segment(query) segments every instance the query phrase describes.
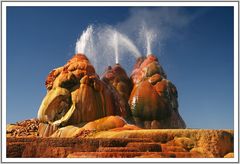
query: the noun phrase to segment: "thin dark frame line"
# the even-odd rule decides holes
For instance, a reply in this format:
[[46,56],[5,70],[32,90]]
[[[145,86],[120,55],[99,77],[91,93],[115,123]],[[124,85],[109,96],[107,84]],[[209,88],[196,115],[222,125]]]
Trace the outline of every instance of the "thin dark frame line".
[[90,1],[92,0],[88,1],[84,0],[85,1],[0,1],[3,2],[13,2],[17,3],[22,2],[45,2],[43,3],[48,2],[57,2],[55,3],[64,2],[139,2],[137,3],[146,2],[171,2],[169,3],[174,2],[192,2],[190,3],[199,2],[226,2],[224,3],[233,2],[238,2],[238,3],[240,2],[236,0],[234,1],[235,0],[227,1],[206,1],[208,0],[202,1],[165,1],[167,0],[163,1],[139,1],[135,0],[137,1],[129,0],[131,1],[126,0],[120,1],[121,0],[115,1]]

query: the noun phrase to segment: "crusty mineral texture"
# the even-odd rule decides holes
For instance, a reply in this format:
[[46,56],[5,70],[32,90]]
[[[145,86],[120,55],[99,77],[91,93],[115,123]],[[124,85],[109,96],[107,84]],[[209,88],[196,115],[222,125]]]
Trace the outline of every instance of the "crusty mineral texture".
[[34,118],[31,119],[20,121],[14,124],[8,124],[6,128],[7,132],[7,137],[35,137],[39,135],[38,132],[39,127],[39,123],[38,119]]
[[118,116],[107,116],[102,118],[101,118],[94,121],[91,121],[84,125],[85,126],[79,125],[80,126],[74,125],[70,125],[59,129],[50,136],[50,137],[54,138],[55,137],[67,138],[85,137],[100,131],[106,131],[110,130],[114,131],[127,130],[132,130],[141,129],[137,127],[136,126],[127,124],[127,123],[122,117]]
[[228,153],[233,152],[233,130],[215,130],[193,129],[163,129],[159,130],[157,129],[151,130],[141,130],[121,131],[117,132],[111,131],[103,131],[95,134],[90,137],[93,138],[147,138],[151,139],[155,142],[158,142],[166,145],[165,148],[168,147],[177,146],[179,151],[180,150],[193,152],[197,152],[201,157],[224,157]]
[[[7,157],[19,157],[32,158],[36,157],[43,158],[61,158],[65,157],[74,158],[107,158],[111,157],[126,158],[224,158],[233,158],[234,156],[233,149],[233,130],[215,130],[193,129],[136,129],[128,130],[124,129],[110,130],[116,126],[112,125],[109,130],[97,126],[95,121],[90,124],[86,125],[85,129],[73,137],[69,138],[49,137],[7,137]],[[115,116],[110,116],[99,121],[104,122],[108,119],[112,120]],[[118,124],[125,124],[119,120]]]
[[116,96],[118,100],[120,108],[126,109],[122,111],[125,112],[123,111],[127,112],[123,115],[125,119],[126,119],[128,123],[134,123],[128,102],[128,100],[132,90],[132,85],[131,81],[128,76],[124,69],[122,68],[120,64],[115,64],[113,67],[109,66],[106,71],[105,71],[101,77],[101,78],[104,82],[110,86],[112,86],[117,92],[116,91],[117,95]]
[[168,80],[167,81],[167,76],[163,69],[159,63],[157,58],[153,55],[149,55],[145,58],[139,58],[136,63],[133,71],[131,75],[131,79],[134,86],[129,99],[130,109],[131,107],[132,114],[137,125],[148,129],[152,129],[161,128],[161,129],[168,128],[186,128],[186,126],[178,111],[178,100],[177,102],[178,95],[176,87]]
[[106,116],[117,115],[125,117],[126,113],[125,108],[121,108],[116,97],[116,91],[99,78],[99,77],[96,73],[94,68],[89,61],[85,55],[81,54],[77,54],[70,59],[64,66],[57,68],[50,72],[45,82],[47,90],[47,93],[43,100],[38,112],[38,118],[40,122],[39,128],[39,132],[40,136],[45,137],[52,135],[58,128],[63,127],[69,125],[77,125],[86,123]]

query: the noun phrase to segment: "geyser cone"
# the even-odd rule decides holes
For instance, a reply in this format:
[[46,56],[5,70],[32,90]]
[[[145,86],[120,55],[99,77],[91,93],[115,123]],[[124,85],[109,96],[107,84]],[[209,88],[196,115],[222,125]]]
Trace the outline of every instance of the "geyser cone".
[[130,80],[125,71],[121,66],[120,64],[115,64],[113,67],[109,66],[102,76],[103,77],[101,77],[103,81],[107,81],[109,82],[115,87],[122,97],[124,97],[127,101],[129,97],[132,87],[131,81]]
[[130,109],[128,102],[129,97],[132,89],[132,84],[124,69],[122,68],[120,64],[115,64],[113,67],[109,66],[102,76],[101,77],[101,78],[104,82],[110,86],[112,86],[113,89],[116,90],[117,94],[116,96],[119,101],[118,101],[123,115],[122,115],[128,122],[133,123],[133,122]]
[[166,79],[167,77],[163,69],[159,63],[157,58],[153,55],[149,55],[145,58],[138,58],[133,71],[131,75],[131,79],[134,85],[131,95],[129,99],[129,102],[133,117],[138,125],[139,126],[147,128],[186,128],[185,124],[178,112],[177,89],[170,81]]
[[58,127],[69,125],[74,125],[91,121],[107,116],[114,115],[121,115],[122,113],[121,109],[116,103],[115,94],[113,90],[107,86],[105,82],[101,81],[99,77],[96,73],[94,68],[91,64],[86,56],[82,54],[77,54],[70,59],[67,64],[63,66],[53,70],[48,76],[46,82],[46,86],[48,91],[47,94],[43,100],[38,112],[38,118],[42,124],[39,131],[41,136],[48,136],[52,134]]
[[135,64],[131,75],[131,79],[134,85],[135,84],[136,84],[143,80],[145,78],[150,77],[155,74],[159,74],[161,77],[166,78],[167,78],[167,76],[164,71],[160,64],[159,64],[158,60],[155,56],[151,54],[146,57],[141,57],[137,59]]

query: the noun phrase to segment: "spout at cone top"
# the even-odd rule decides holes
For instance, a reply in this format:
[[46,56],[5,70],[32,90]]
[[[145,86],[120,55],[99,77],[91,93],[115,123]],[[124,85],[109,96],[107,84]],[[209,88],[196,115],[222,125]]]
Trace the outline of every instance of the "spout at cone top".
[[138,58],[134,66],[134,68],[131,75],[131,78],[134,84],[139,82],[143,80],[145,77],[149,77],[157,73],[159,74],[166,79],[167,77],[167,76],[164,71],[158,60],[158,59],[155,55],[151,54],[146,57],[142,57]]
[[149,54],[145,57],[148,58],[158,58],[153,54]]
[[134,69],[139,68],[141,65],[141,69],[142,68],[149,64],[150,63],[155,61],[158,62],[158,58],[154,55],[152,54],[148,55],[147,56],[147,57],[144,56],[137,58],[136,62],[134,66]]
[[106,70],[101,77],[103,79],[107,80],[111,80],[115,78],[116,77],[117,77],[121,79],[128,79],[127,73],[126,72],[123,67],[119,64],[116,64],[112,66],[108,66]]
[[141,64],[141,68],[145,67],[149,64],[153,62],[158,62],[158,58],[154,55],[150,54],[152,55],[148,55],[145,59]]
[[109,65],[106,70],[106,71],[111,70],[121,69],[121,70],[125,71],[121,66],[119,63],[114,64],[116,65],[111,66]]
[[117,74],[121,76],[126,76],[127,78],[127,74],[123,67],[119,64],[115,64],[112,68],[112,72],[113,71]]
[[67,63],[67,64],[75,62],[81,61],[89,63],[89,60],[86,56],[86,55],[79,53],[77,54],[75,54]]

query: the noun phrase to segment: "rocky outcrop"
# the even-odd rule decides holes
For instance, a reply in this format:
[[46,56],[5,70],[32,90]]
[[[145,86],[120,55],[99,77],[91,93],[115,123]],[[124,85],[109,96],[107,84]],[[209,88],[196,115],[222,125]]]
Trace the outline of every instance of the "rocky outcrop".
[[[159,129],[153,130],[147,129],[149,130],[133,130],[103,131],[91,133],[75,138],[54,138],[30,137],[21,138],[11,137],[7,138],[7,157],[30,157],[61,158],[65,157],[74,158],[86,158],[84,157],[93,158],[108,158],[112,157],[127,158],[183,158],[233,158],[233,130],[219,130],[175,129]],[[91,128],[96,126],[90,126]]]
[[117,64],[113,66],[114,67],[109,66],[102,76],[101,78],[102,80],[107,82],[111,84],[118,92],[122,98],[126,101],[128,100],[132,89],[132,84],[124,69],[122,68],[120,64]]
[[157,129],[155,130],[147,130],[127,131],[123,131],[117,132],[111,131],[100,132],[95,134],[90,137],[93,138],[111,138],[111,136],[118,138],[151,138],[155,142],[165,143],[167,147],[172,146],[177,146],[187,151],[197,152],[199,154],[203,157],[207,156],[209,157],[213,156],[214,157],[224,157],[228,153],[233,151],[233,130],[220,130],[188,129]]
[[130,107],[135,121],[138,126],[150,129],[163,128],[184,128],[186,127],[185,123],[181,117],[178,112],[178,102],[177,100],[178,96],[176,87],[168,80],[166,79],[167,77],[163,69],[160,65],[157,58],[153,55],[150,55],[146,58],[142,58],[138,59],[134,67],[134,69],[131,75],[131,79],[134,85],[129,100]]
[[6,132],[8,137],[33,137],[38,136],[39,123],[38,119],[34,118],[33,119],[25,120],[18,122],[14,124],[8,124],[6,128],[7,131]]
[[38,118],[41,123],[39,127],[39,132],[40,136],[47,137],[54,133],[58,128],[70,125],[76,125],[85,124],[88,122],[93,121],[106,116],[117,115],[124,117],[127,113],[124,107],[120,107],[120,106],[116,97],[116,91],[110,87],[105,82],[101,81],[96,73],[94,68],[89,61],[86,56],[81,54],[78,54],[68,61],[66,65],[55,69],[49,74],[46,80],[46,87],[48,91],[44,99],[43,100],[38,112]]
[[[136,63],[130,80],[122,67],[118,64],[108,68],[100,80],[94,68],[85,55],[77,54],[64,65],[51,71],[47,78],[45,83],[47,90],[47,94],[44,98],[38,112],[38,118],[40,122],[39,127],[39,135],[43,137],[48,137],[61,128],[58,132],[67,129],[72,132],[80,128],[89,122],[108,116],[112,116],[117,115],[123,117],[129,123],[136,123],[137,126],[151,129],[158,128],[185,128],[185,124],[178,112],[177,91],[175,86],[168,80],[166,80],[166,76],[156,57],[150,54],[146,59],[142,58],[138,59]],[[132,88],[132,84],[134,84],[133,90]],[[62,128],[67,126],[67,128]]]
[[124,112],[125,110],[124,119],[129,123],[134,123],[132,117],[132,116],[128,102],[129,97],[132,90],[132,84],[124,69],[122,68],[120,64],[117,64],[113,66],[114,67],[109,66],[106,71],[105,71],[101,77],[101,78],[104,82],[110,86],[112,86],[117,92],[116,91],[117,95],[116,96],[118,100],[120,108],[126,109],[122,111]]
[[84,137],[89,136],[92,134],[102,131],[106,131],[110,130],[114,131],[125,130],[130,130],[141,129],[137,127],[136,126],[127,124],[127,123],[122,117],[118,116],[108,116],[96,120],[94,121],[89,122],[83,126],[82,127],[80,126],[72,125],[64,127],[59,129],[50,136],[50,137],[69,138]]

